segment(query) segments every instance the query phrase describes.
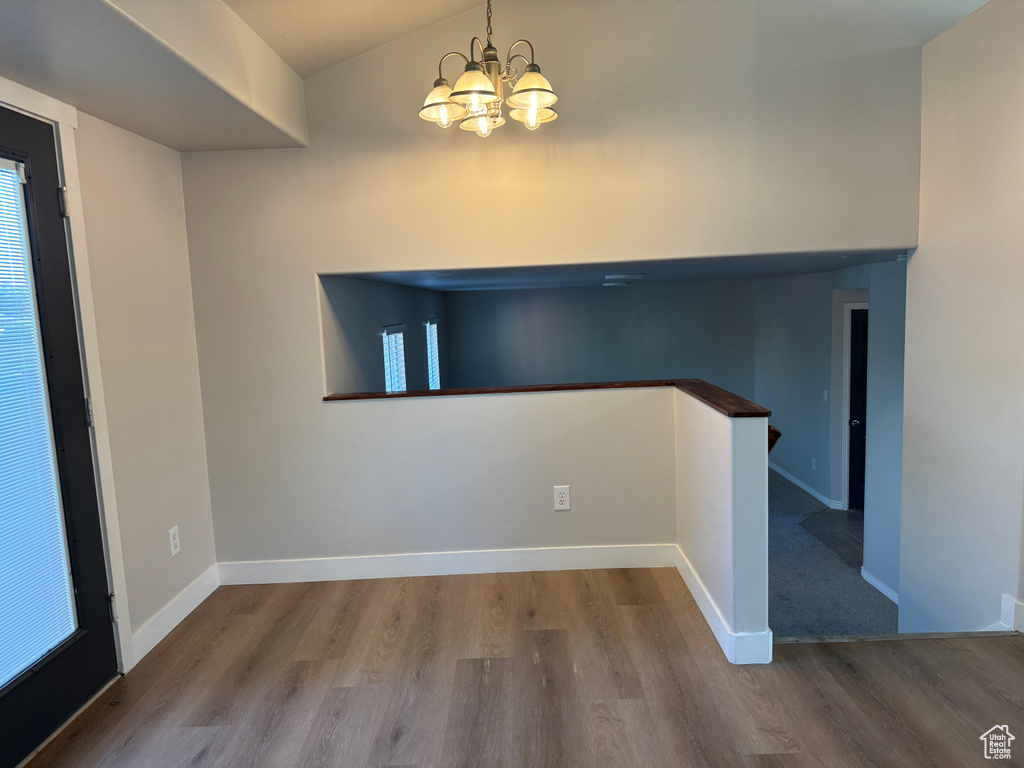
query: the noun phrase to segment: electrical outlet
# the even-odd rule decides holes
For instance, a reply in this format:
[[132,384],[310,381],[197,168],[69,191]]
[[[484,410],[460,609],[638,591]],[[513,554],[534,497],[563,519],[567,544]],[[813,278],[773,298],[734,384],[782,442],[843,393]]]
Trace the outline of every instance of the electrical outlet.
[[180,552],[180,544],[178,528],[179,527],[175,526],[169,530],[169,538],[171,555],[172,557],[176,555]]
[[570,511],[570,486],[566,485],[567,486],[554,486],[554,511]]
[[816,469],[816,460],[817,459],[813,458],[811,460],[811,469],[814,470]]

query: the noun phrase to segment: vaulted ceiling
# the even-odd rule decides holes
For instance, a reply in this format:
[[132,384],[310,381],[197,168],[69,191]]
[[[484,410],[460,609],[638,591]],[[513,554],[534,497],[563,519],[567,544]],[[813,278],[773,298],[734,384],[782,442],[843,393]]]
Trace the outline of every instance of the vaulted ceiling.
[[[484,26],[483,0],[249,0],[223,0],[226,4],[300,76],[307,76],[472,9],[480,8],[480,30]],[[923,44],[987,2],[983,0],[755,0],[715,0],[731,4],[763,26],[770,38],[775,22],[783,22],[786,26],[820,31],[821,44],[828,47],[836,35],[878,40],[877,48]],[[495,26],[506,30],[509,19],[514,17],[523,0],[494,0]],[[551,6],[576,5],[581,15],[599,13],[602,3],[583,0],[545,0]],[[678,4],[681,0],[617,0],[624,4],[643,5]]]
[[360,0],[225,0],[227,4],[244,21],[298,74],[305,77],[399,38],[438,23],[482,4],[480,0]]
[[[179,150],[229,149],[302,146],[307,142],[302,78],[469,11],[480,16],[473,26],[482,35],[485,21],[482,0],[0,0],[0,75],[56,97],[105,120]],[[665,18],[680,18],[671,8],[693,5],[693,23],[700,23],[700,8],[714,2],[727,5],[736,23],[757,33],[756,54],[793,50],[813,58],[823,51],[836,58],[921,45],[985,4],[986,0],[494,0],[495,27],[504,41],[524,12],[567,11],[584,26],[611,10],[646,9],[645,18],[658,18],[657,6],[666,7]],[[612,40],[598,42],[618,57],[624,47]],[[424,71],[409,74],[422,81]]]

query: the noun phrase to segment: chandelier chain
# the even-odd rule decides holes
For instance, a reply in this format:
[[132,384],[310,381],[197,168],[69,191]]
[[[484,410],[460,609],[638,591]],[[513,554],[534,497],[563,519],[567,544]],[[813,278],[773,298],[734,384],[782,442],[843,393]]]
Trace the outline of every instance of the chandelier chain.
[[487,45],[492,46],[492,36],[493,32],[492,27],[492,0],[487,0],[487,7],[486,11],[487,23],[486,38],[487,36]]

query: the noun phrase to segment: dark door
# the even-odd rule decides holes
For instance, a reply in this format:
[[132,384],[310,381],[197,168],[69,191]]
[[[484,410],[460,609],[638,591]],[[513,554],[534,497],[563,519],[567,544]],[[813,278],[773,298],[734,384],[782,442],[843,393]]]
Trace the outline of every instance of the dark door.
[[864,309],[851,310],[850,378],[849,387],[850,392],[849,423],[849,508],[854,509],[864,509],[864,499],[866,444],[866,404],[868,341],[868,310]]
[[71,267],[59,192],[59,179],[54,130],[49,124],[0,108],[0,768],[14,766],[116,674],[115,642],[108,604],[108,588],[79,346]]

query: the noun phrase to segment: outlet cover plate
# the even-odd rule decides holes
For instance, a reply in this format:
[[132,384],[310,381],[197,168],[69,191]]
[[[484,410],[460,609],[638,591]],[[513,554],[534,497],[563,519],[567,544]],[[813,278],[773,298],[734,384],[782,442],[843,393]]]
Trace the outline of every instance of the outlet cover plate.
[[554,511],[568,511],[571,509],[570,502],[570,486],[567,485],[563,486],[554,486]]
[[172,557],[176,555],[180,552],[180,541],[179,537],[178,526],[173,526],[169,531],[169,539],[171,555]]

